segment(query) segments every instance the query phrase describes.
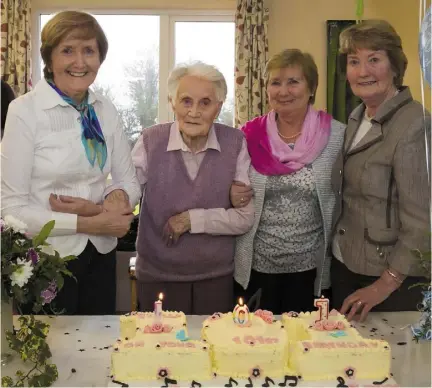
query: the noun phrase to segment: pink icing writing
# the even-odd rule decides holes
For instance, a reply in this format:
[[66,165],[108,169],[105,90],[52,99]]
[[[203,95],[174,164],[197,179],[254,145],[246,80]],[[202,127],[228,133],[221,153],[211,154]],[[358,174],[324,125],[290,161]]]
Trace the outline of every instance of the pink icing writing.
[[159,343],[161,347],[167,347],[190,348],[196,348],[195,344],[190,342],[185,342],[177,341],[179,342],[169,341],[163,341]]
[[352,342],[340,341],[334,342],[316,341],[310,342],[312,341],[302,341],[302,345],[306,348],[366,348],[364,347],[371,348],[377,348],[379,343],[373,342],[367,342],[363,341],[357,342]]
[[257,336],[245,335],[242,340],[239,336],[237,336],[232,338],[232,341],[239,345],[243,343],[248,344],[253,344],[257,343],[266,344],[274,344],[279,342],[279,339],[274,337],[267,337]]
[[314,329],[318,331],[326,331],[341,330],[345,329],[345,324],[341,321],[340,321],[320,320],[322,321],[316,321],[312,327]]

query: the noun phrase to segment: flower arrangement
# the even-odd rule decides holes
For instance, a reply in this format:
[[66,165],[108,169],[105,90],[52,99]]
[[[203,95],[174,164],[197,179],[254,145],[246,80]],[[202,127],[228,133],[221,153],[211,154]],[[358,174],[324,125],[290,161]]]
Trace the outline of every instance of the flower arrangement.
[[[11,216],[0,219],[1,239],[1,286],[2,306],[13,303],[21,314],[21,307],[25,305],[35,313],[39,313],[49,307],[64,283],[63,276],[73,276],[67,268],[67,262],[73,260],[76,256],[61,257],[46,241],[54,227],[55,221],[50,221],[43,227],[38,235],[31,237],[26,232],[27,228],[25,224]],[[22,360],[32,362],[33,366],[27,374],[21,371],[16,372],[16,382],[9,376],[2,376],[2,386],[49,386],[57,379],[58,375],[56,366],[48,363],[51,353],[46,340],[49,328],[48,324],[38,321],[32,315],[19,317],[20,328],[16,330],[6,331],[6,338],[11,350],[17,352]]]
[[413,286],[420,286],[424,289],[423,293],[423,301],[419,304],[418,308],[421,313],[420,321],[410,327],[413,335],[413,339],[417,342],[422,339],[430,341],[432,337],[431,324],[431,285],[430,281],[431,277],[431,252],[422,252],[419,250],[414,250],[413,253],[419,261],[419,266],[423,269],[425,276],[430,282],[418,283]]

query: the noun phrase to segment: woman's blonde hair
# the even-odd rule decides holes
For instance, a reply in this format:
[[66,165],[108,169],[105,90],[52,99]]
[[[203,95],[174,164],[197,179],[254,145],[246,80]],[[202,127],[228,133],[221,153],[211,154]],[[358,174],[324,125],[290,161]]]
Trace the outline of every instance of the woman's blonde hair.
[[303,52],[298,49],[285,49],[277,54],[273,55],[267,63],[265,72],[266,84],[267,85],[269,80],[270,74],[272,71],[294,66],[298,66],[301,68],[307,83],[309,91],[311,92],[310,103],[315,103],[315,96],[318,85],[318,81],[319,79],[317,66],[311,54]]
[[44,77],[48,79],[52,77],[50,68],[51,64],[52,51],[57,47],[59,43],[73,31],[75,32],[74,38],[87,40],[88,39],[96,38],[98,46],[101,64],[105,60],[108,49],[108,42],[105,33],[95,18],[91,15],[87,13],[78,11],[62,11],[49,20],[42,30],[41,35],[41,43],[40,51],[44,64]]
[[381,50],[385,51],[389,59],[392,69],[395,74],[394,83],[397,88],[402,87],[404,77],[408,62],[407,58],[402,48],[402,40],[395,30],[387,21],[381,20],[369,20],[353,25],[343,30],[340,36],[340,53],[342,57],[342,63],[346,66],[348,54],[354,54],[360,49],[367,49],[376,51]]

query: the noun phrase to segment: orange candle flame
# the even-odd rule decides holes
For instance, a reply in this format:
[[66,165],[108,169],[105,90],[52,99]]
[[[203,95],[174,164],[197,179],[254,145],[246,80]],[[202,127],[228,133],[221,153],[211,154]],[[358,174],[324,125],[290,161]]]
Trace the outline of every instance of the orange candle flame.
[[160,301],[163,300],[163,293],[160,293],[158,298],[159,298]]

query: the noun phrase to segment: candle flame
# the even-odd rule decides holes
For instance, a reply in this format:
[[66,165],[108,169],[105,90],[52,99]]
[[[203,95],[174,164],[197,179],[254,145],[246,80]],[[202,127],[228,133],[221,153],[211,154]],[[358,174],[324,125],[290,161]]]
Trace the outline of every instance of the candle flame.
[[243,298],[240,297],[239,300],[239,305],[241,305],[242,307],[243,303]]
[[163,293],[160,293],[158,298],[160,299],[158,300],[163,300]]

